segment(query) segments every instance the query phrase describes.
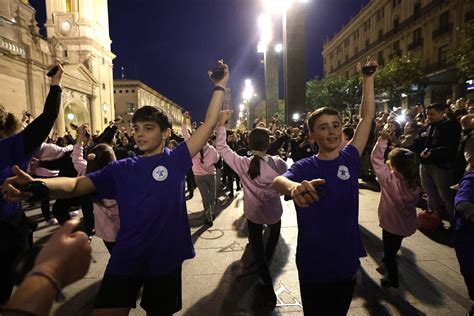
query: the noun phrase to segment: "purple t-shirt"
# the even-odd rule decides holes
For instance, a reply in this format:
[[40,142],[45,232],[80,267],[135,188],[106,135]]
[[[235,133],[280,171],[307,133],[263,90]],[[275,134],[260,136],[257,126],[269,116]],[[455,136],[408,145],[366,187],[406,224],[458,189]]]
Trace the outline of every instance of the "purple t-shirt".
[[[466,276],[469,275],[474,275],[474,223],[461,217],[456,214],[456,224],[454,232],[454,245],[456,250],[456,254],[460,265],[461,273]],[[455,199],[456,207],[459,203],[464,202],[474,203],[474,171],[471,171],[460,180],[459,187]]]
[[192,166],[191,157],[187,146],[184,141],[172,151],[165,147],[163,153],[149,157],[135,157],[113,162],[102,170],[87,175],[96,187],[97,199],[113,199],[117,201],[121,226],[107,267],[106,274],[119,276],[152,277],[168,274],[178,268],[184,260],[195,256],[193,245],[191,238],[186,207],[184,181],[186,173]]
[[301,208],[296,205],[298,226],[298,239],[296,259],[300,280],[304,282],[334,282],[353,278],[359,265],[359,257],[367,256],[361,240],[358,222],[358,188],[359,152],[354,146],[348,145],[342,149],[339,156],[333,160],[321,160],[314,156],[298,161],[283,175],[292,181],[299,182],[320,178],[326,181],[319,201],[313,203],[307,208]]
[[[24,137],[22,132],[13,136],[0,140],[0,186],[9,177],[14,176],[11,169],[14,164],[18,165],[21,169],[25,170],[32,156],[33,155],[25,155],[24,148]],[[18,203],[7,203],[3,199],[3,195],[0,198],[0,219],[3,219],[11,215],[15,209],[16,209],[21,205]]]

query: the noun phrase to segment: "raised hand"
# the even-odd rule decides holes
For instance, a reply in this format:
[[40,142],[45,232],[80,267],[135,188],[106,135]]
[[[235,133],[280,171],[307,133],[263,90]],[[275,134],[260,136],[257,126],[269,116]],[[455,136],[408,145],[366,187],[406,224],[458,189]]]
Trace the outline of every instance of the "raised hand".
[[225,110],[220,112],[217,126],[219,127],[221,126],[225,126],[226,122],[228,121],[230,117],[232,112],[229,110]]
[[229,69],[227,64],[224,64],[224,63],[223,59],[222,59],[218,61],[218,66],[223,68],[224,70],[224,77],[218,81],[213,80],[211,77],[211,73],[209,70],[208,74],[211,79],[214,83],[215,85],[219,85],[223,87],[226,87],[229,79]]
[[82,232],[72,232],[81,223],[77,220],[71,220],[62,225],[59,229],[48,241],[43,247],[36,260],[35,265],[32,270],[34,272],[42,272],[54,278],[59,283],[60,287],[64,287],[82,278],[88,271],[91,259],[91,247],[87,235]]
[[51,83],[53,85],[59,85],[61,81],[62,76],[64,72],[64,69],[62,65],[60,64],[56,65],[59,67],[58,71],[53,75]]
[[31,198],[33,194],[29,192],[24,192],[18,189],[35,180],[30,176],[30,175],[23,171],[16,165],[11,168],[12,169],[14,176],[6,179],[2,186],[2,190],[3,198],[8,202],[14,203]]
[[364,78],[372,77],[375,73],[377,71],[378,65],[377,61],[376,61],[369,56],[370,57],[367,57],[365,64],[362,66],[360,62],[357,64],[356,68],[359,73],[362,73]]

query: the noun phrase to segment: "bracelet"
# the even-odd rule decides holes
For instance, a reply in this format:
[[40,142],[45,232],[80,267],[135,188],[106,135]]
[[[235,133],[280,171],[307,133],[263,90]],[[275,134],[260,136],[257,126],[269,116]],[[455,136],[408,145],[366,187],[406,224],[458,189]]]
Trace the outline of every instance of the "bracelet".
[[226,92],[226,88],[220,85],[216,85],[212,91],[214,92],[217,91],[221,91],[225,93]]
[[37,314],[32,312],[23,310],[18,308],[12,308],[4,307],[0,309],[1,313],[2,314],[11,313],[14,315],[20,315],[33,316],[37,316]]
[[51,276],[43,272],[39,271],[34,271],[30,273],[29,276],[39,276],[47,279],[53,286],[57,291],[57,292],[56,299],[55,297],[56,302],[64,302],[66,298],[59,285],[58,281]]

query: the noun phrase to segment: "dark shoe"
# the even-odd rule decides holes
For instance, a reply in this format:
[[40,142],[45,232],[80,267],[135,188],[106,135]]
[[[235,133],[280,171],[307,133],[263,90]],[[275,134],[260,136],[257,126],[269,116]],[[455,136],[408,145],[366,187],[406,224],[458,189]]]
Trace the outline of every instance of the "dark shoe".
[[228,198],[233,199],[234,198],[234,194],[232,193],[231,192],[228,196]]
[[474,316],[474,304],[473,304],[470,309],[466,315],[469,316]]
[[384,275],[386,271],[385,265],[386,264],[382,263],[376,268],[376,271],[382,275]]
[[271,311],[276,307],[277,299],[273,289],[273,285],[266,285],[258,282],[254,289],[253,308],[252,308],[256,315],[266,314]]
[[241,187],[237,187],[236,190],[236,191],[240,191],[241,189]]
[[213,220],[211,219],[212,220],[206,219],[205,220],[206,225],[209,225],[207,226],[212,227],[213,225]]
[[186,199],[187,200],[191,200],[193,198],[193,194],[191,194],[187,196]]
[[384,278],[380,280],[382,289],[384,290],[391,295],[396,296],[400,295],[399,294],[399,291],[398,286],[394,286],[392,282],[385,278]]

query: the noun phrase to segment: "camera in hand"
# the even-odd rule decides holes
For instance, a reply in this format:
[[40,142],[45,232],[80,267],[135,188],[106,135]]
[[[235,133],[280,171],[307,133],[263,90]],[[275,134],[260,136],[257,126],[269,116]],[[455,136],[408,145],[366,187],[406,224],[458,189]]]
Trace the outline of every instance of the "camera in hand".
[[377,66],[371,65],[367,66],[363,66],[362,69],[362,73],[366,75],[371,75],[376,72]]
[[47,74],[48,77],[53,77],[58,71],[59,70],[59,66],[56,66],[52,68]]
[[225,74],[225,70],[224,67],[218,67],[211,70],[211,74],[210,77],[215,81],[219,81],[223,78]]
[[[75,124],[71,122],[70,125],[70,126],[72,129],[77,131],[79,129],[78,125]],[[90,133],[87,131],[86,130],[85,135],[88,139],[90,137]]]
[[42,201],[48,198],[49,196],[49,189],[45,183],[41,181],[33,181],[24,186],[20,188],[20,191],[27,192],[34,194],[27,200],[30,204],[31,203]]

